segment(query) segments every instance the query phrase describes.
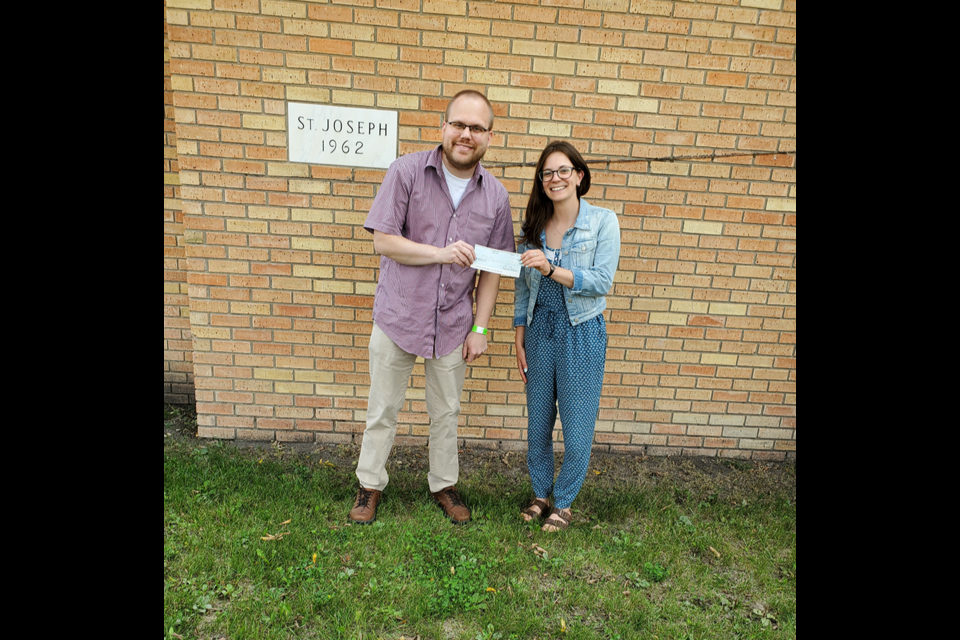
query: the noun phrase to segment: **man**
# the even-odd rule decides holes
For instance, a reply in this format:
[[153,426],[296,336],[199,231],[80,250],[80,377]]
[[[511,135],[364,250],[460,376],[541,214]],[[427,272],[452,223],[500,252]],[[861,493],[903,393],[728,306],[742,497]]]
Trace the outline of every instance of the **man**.
[[374,249],[382,255],[373,311],[374,326],[369,345],[371,383],[366,425],[356,474],[361,485],[349,519],[360,524],[372,524],[388,476],[385,467],[396,433],[397,415],[403,404],[410,375],[417,356],[425,358],[426,402],[430,421],[428,482],[433,497],[454,523],[466,523],[471,516],[457,492],[458,471],[457,426],[466,367],[487,350],[486,330],[499,289],[499,275],[481,271],[476,289],[476,316],[472,314],[475,270],[471,269],[477,244],[511,252],[515,250],[511,213],[506,189],[479,164],[490,143],[494,112],[484,95],[470,90],[458,93],[448,104],[442,129],[442,144],[436,149],[403,156],[391,165],[363,226],[374,234]]

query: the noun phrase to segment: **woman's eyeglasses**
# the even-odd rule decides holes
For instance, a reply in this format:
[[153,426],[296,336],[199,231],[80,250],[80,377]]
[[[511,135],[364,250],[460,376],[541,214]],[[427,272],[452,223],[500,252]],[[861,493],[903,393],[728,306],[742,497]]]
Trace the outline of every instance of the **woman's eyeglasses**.
[[469,128],[472,134],[482,134],[487,132],[490,130],[483,127],[476,125],[467,125],[460,122],[455,121],[446,123],[456,130],[461,132],[465,129]]
[[574,170],[572,167],[566,166],[562,166],[555,171],[553,170],[543,170],[538,175],[542,182],[547,182],[552,180],[554,173],[558,174],[560,178],[565,179],[569,178],[572,174]]

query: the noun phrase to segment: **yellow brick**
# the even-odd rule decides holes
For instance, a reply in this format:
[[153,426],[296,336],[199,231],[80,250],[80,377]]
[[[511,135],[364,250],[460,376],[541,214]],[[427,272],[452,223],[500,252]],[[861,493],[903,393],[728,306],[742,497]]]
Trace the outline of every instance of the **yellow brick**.
[[425,13],[440,14],[449,16],[458,15],[462,16],[467,15],[466,1],[444,0],[423,0],[423,4],[422,11]]
[[536,58],[533,63],[534,72],[554,75],[574,75],[576,71],[576,62],[563,60]]
[[353,293],[353,283],[327,280],[319,280],[314,283],[314,291],[319,292],[346,293]]
[[277,382],[275,385],[275,391],[278,393],[285,393],[307,395],[312,394],[314,385],[310,383],[282,382]]
[[355,293],[358,295],[367,295],[372,296],[375,294],[377,283],[356,283],[355,288]]
[[230,329],[224,328],[218,328],[199,326],[190,328],[194,337],[200,338],[225,340],[226,339],[230,339]]
[[292,381],[293,379],[293,371],[284,369],[271,369],[255,368],[253,373],[255,379],[275,380]]
[[193,171],[188,171],[181,169],[178,175],[181,184],[186,185],[200,185],[200,173]]
[[628,178],[628,186],[632,187],[636,187],[656,189],[666,189],[668,185],[668,179],[664,177],[655,176],[643,174],[631,174]]
[[167,0],[166,5],[169,8],[210,10],[212,7],[212,0]]
[[649,324],[686,325],[687,318],[686,314],[655,312],[650,312]]
[[421,389],[409,388],[405,391],[405,399],[416,400],[421,400],[425,399],[425,391]]
[[456,66],[463,66],[485,68],[488,66],[487,59],[487,54],[483,53],[464,52],[454,51],[446,51],[444,59],[447,65]]
[[[167,24],[185,26],[189,25],[189,12],[185,10],[170,9],[169,6],[166,15]],[[168,62],[170,57],[168,50],[165,50],[164,60]]]
[[690,169],[690,163],[676,162],[659,162],[655,161],[650,164],[651,173],[663,174],[683,176],[689,175]]
[[297,177],[309,177],[310,173],[309,166],[304,164],[288,163],[268,163],[267,168],[267,174],[270,176]]
[[294,265],[293,270],[293,275],[298,277],[317,278],[333,278],[333,268],[325,266]]
[[711,353],[707,354],[702,354],[700,363],[706,365],[712,365],[735,366],[737,363],[738,356],[734,354],[716,354]]
[[680,413],[674,413],[672,417],[673,422],[683,424],[697,424],[704,425],[708,423],[709,416],[704,414]]
[[344,104],[368,106],[374,106],[375,99],[373,94],[363,93],[351,91],[346,91],[332,90],[332,102],[336,104]]
[[[307,35],[317,37],[327,37],[329,34],[329,24],[304,20],[283,20],[283,33],[290,35]],[[287,54],[289,62],[291,54]]]
[[375,40],[375,27],[363,25],[352,25],[340,23],[335,23],[330,25],[330,37],[338,39],[358,40],[372,42]]
[[175,185],[180,185],[180,180],[179,175],[175,173],[164,173],[164,184]]
[[415,96],[407,96],[395,94],[389,95],[378,94],[377,99],[377,106],[383,108],[415,110],[419,110],[419,98]]
[[796,199],[780,198],[767,198],[766,210],[796,212]]
[[509,85],[509,73],[505,71],[495,71],[475,69],[468,70],[467,82],[472,84],[491,85]]
[[336,223],[347,225],[362,225],[368,215],[364,212],[357,213],[351,212],[338,211],[335,217]]
[[672,312],[688,314],[705,314],[708,310],[709,303],[705,302],[677,301],[672,301],[670,308]]
[[718,235],[722,235],[723,224],[718,222],[706,222],[702,221],[684,220],[683,233],[697,234]]
[[558,44],[557,49],[556,57],[561,58],[570,58],[580,60],[595,61],[599,61],[599,47],[586,45]]
[[558,138],[568,138],[571,134],[571,125],[546,122],[530,122],[529,134],[547,136]]
[[237,315],[271,315],[271,308],[269,304],[243,303],[231,303],[230,308],[230,312]]
[[621,98],[619,101],[619,109],[622,111],[629,111],[642,112],[657,113],[659,101],[654,99],[636,98]]
[[192,109],[186,109],[176,108],[174,111],[174,118],[177,123],[190,124],[196,123],[195,122],[196,111]]
[[796,185],[792,185],[790,189],[790,190],[789,194],[791,198],[796,198],[796,190],[797,186]]
[[259,221],[243,220],[237,220],[227,219],[227,231],[232,232],[264,234],[268,234],[268,223]]
[[296,193],[303,193],[326,194],[330,194],[330,186],[329,182],[312,180],[289,180],[289,191]]
[[178,283],[172,282],[164,282],[164,293],[171,294],[176,294],[180,293],[180,288]]
[[261,4],[261,10],[263,14],[276,16],[305,18],[307,14],[306,7],[299,3],[264,0]]
[[289,209],[279,207],[257,206],[250,206],[248,209],[248,217],[258,219],[285,220],[289,218]]
[[530,91],[525,89],[515,89],[496,87],[491,87],[489,90],[488,99],[492,102],[515,102],[528,103],[530,100]]
[[745,416],[741,416],[721,414],[714,414],[710,416],[710,424],[714,425],[729,426],[744,426]]
[[203,233],[198,231],[192,230],[186,230],[184,233],[184,242],[188,244],[203,244],[204,240]]
[[614,432],[621,433],[650,433],[651,429],[651,425],[648,423],[632,423],[616,422],[614,425]]
[[345,385],[331,385],[317,384],[315,387],[315,395],[352,396],[354,395],[354,387]]
[[736,315],[741,316],[746,315],[747,305],[743,304],[721,303],[710,303],[710,314],[723,315]]
[[224,47],[194,44],[192,48],[194,59],[237,62],[237,49],[232,47]]
[[249,129],[274,130],[286,130],[286,118],[283,116],[257,115],[243,114],[243,127]]
[[497,405],[491,404],[487,406],[487,415],[507,416],[522,417],[524,413],[524,406]]
[[298,250],[325,251],[330,251],[332,248],[332,240],[325,238],[317,238],[293,237],[291,240],[291,248]]
[[512,54],[520,56],[539,56],[552,58],[554,55],[554,43],[544,42],[514,40],[512,47]]
[[633,82],[609,80],[599,80],[598,85],[597,92],[603,94],[614,94],[630,96],[637,96],[639,92],[639,82]]
[[637,311],[669,311],[670,307],[670,300],[659,300],[647,298],[636,298],[631,303],[631,309]]
[[331,383],[335,380],[333,374],[329,372],[311,371],[295,371],[295,379],[301,382],[324,383]]
[[307,87],[288,86],[286,89],[286,98],[290,101],[321,103],[330,103],[330,90],[326,89]]
[[355,45],[355,55],[359,57],[369,57],[382,59],[397,60],[399,56],[399,48],[393,45],[373,44],[358,42]]
[[630,0],[586,0],[584,6],[584,10],[595,10],[622,13],[626,13],[630,5]]
[[171,89],[176,92],[193,92],[193,79],[189,77],[175,75],[170,77]]
[[782,0],[741,0],[740,5],[742,7],[747,7],[767,9],[778,10],[782,8]]
[[292,209],[291,220],[298,221],[305,221],[323,223],[332,223],[334,219],[333,213],[328,210],[300,209]]

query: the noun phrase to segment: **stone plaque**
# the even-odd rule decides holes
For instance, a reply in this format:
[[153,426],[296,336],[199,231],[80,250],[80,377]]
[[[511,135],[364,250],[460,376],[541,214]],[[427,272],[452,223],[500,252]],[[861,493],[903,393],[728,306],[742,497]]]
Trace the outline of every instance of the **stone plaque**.
[[397,156],[398,140],[398,112],[314,104],[288,103],[289,161],[316,164],[387,169]]

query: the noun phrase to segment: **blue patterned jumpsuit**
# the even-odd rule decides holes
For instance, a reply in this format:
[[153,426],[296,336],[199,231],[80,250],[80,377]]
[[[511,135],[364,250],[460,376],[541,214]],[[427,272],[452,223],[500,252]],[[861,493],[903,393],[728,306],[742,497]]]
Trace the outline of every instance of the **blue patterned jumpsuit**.
[[[543,278],[540,284],[531,325],[526,330],[524,341],[527,362],[528,450],[527,461],[535,496],[546,498],[553,494],[555,509],[569,508],[581,489],[588,469],[604,374],[607,337],[603,313],[578,325],[572,325],[564,300],[564,287],[553,279]],[[560,472],[554,484],[554,461],[552,435],[558,408],[564,437],[564,456]],[[546,247],[544,252],[551,264],[560,266],[560,252]]]

